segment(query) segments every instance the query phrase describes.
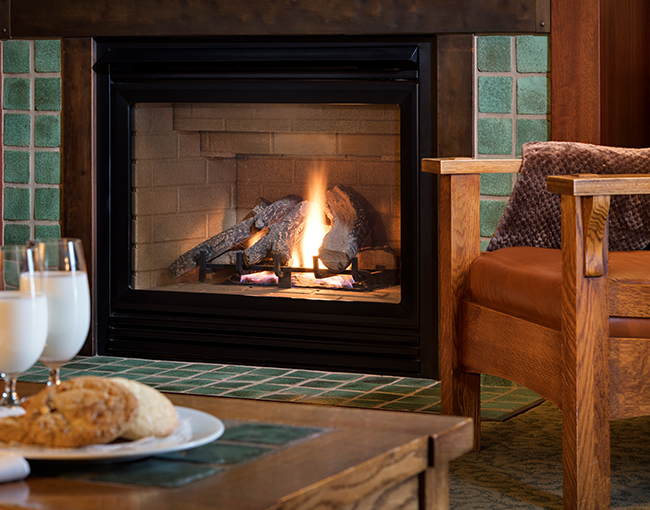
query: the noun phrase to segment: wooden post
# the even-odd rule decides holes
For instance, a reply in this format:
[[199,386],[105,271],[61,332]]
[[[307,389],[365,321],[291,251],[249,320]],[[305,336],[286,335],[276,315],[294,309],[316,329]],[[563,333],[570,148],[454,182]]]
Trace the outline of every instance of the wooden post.
[[474,449],[478,450],[480,443],[480,374],[463,374],[459,367],[458,315],[459,305],[467,290],[470,264],[480,255],[480,220],[479,215],[480,175],[475,174],[467,175],[440,175],[440,210],[439,245],[440,267],[439,271],[440,297],[440,339],[441,409],[442,414],[451,415],[468,416],[474,419]]
[[[564,509],[609,508],[610,496],[610,475],[609,420],[610,416],[609,369],[608,258],[607,228],[604,229],[603,243],[588,243],[589,249],[601,251],[595,256],[585,253],[585,237],[583,233],[583,212],[593,209],[581,202],[593,198],[568,195],[562,195],[562,318],[564,381],[564,388],[562,396],[563,480]],[[585,261],[602,257],[603,262],[602,276],[585,276]]]

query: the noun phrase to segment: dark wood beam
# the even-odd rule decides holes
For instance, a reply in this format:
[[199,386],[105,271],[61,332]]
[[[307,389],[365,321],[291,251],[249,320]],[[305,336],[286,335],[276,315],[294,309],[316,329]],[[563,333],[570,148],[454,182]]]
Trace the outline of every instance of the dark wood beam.
[[[80,238],[83,243],[92,293],[93,278],[93,170],[94,166],[93,113],[93,41],[89,38],[78,38],[74,39],[63,39],[62,48],[62,74],[63,78],[62,101],[63,134],[62,141],[62,236]],[[93,354],[90,337],[81,351],[82,356]]]
[[543,15],[550,0],[375,0],[371,1],[337,0],[322,1],[306,0],[247,0],[244,6],[240,0],[56,0],[5,0],[11,7],[10,37],[90,37],[113,36],[245,36],[328,35],[408,35],[443,33],[477,33],[484,32],[529,33],[548,30],[548,22],[542,27],[537,17]]

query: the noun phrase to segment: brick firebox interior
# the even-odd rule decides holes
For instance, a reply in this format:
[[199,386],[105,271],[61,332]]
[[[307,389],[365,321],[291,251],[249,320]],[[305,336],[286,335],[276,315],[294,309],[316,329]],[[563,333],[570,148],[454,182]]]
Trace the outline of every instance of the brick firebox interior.
[[171,283],[167,269],[176,257],[198,244],[241,221],[262,198],[273,202],[291,193],[305,197],[310,175],[317,169],[325,169],[329,189],[336,184],[348,186],[360,197],[370,219],[373,246],[389,245],[400,255],[400,176],[399,107],[395,105],[349,104],[161,104],[141,103],[133,108],[134,186],[133,198],[134,288],[151,289]]

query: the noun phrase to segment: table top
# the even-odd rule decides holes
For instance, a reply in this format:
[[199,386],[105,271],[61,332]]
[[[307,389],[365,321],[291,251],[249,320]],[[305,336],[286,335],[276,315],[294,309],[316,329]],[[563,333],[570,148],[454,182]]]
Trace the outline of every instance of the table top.
[[[97,482],[66,476],[69,463],[52,477],[52,469],[43,472],[32,462],[32,474],[25,481],[0,485],[0,508],[132,509],[151,508],[161,509],[202,508],[249,510],[310,508],[327,501],[331,508],[343,508],[357,501],[360,495],[371,494],[387,484],[415,476],[431,467],[446,470],[448,462],[471,450],[473,425],[471,419],[423,414],[229,398],[168,394],[175,405],[197,409],[215,416],[227,423],[253,423],[308,427],[321,432],[250,461],[242,463],[181,487],[174,488]],[[24,383],[19,386],[19,394],[26,396],[39,390],[43,385]],[[116,463],[107,468],[116,471],[125,469],[125,464]]]

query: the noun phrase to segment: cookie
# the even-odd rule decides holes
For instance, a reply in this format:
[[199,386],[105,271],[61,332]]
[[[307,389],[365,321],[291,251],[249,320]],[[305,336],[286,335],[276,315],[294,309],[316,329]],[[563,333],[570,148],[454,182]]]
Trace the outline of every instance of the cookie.
[[126,431],[137,415],[139,405],[136,396],[122,386],[107,379],[90,376],[85,376],[67,380],[54,387],[49,387],[35,395],[30,401],[26,413],[22,418],[26,431],[22,443],[52,447],[67,447],[71,448],[95,444],[105,444],[117,439]]
[[122,437],[126,439],[134,440],[149,436],[164,437],[172,433],[178,424],[178,418],[172,402],[164,395],[157,390],[141,383],[128,379],[115,377],[108,380],[119,384],[132,392],[137,398],[139,402],[139,409],[136,417]]
[[0,441],[7,443],[14,442],[22,442],[26,434],[26,429],[24,425],[23,416],[16,416],[14,417],[7,417],[0,419]]

